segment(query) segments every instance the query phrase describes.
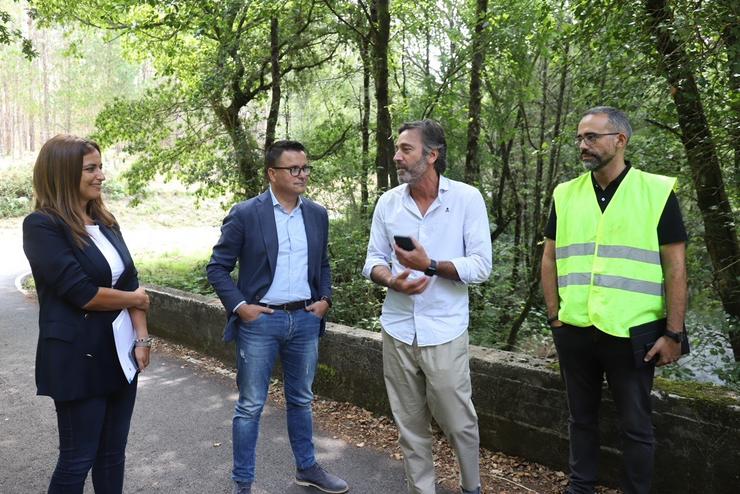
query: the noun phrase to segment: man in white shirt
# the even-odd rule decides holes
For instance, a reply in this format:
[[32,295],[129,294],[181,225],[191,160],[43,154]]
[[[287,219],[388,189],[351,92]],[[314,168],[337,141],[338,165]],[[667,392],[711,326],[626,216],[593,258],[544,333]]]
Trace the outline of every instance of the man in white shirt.
[[[403,124],[399,130],[394,159],[401,185],[384,193],[379,200],[375,209],[363,275],[389,289],[382,311],[384,377],[393,415],[399,429],[409,494],[435,494],[435,480],[432,449],[431,416],[439,424],[456,452],[461,474],[462,493],[480,493],[478,423],[472,400],[468,356],[468,335],[469,309],[467,284],[484,282],[491,273],[492,255],[489,224],[484,200],[476,188],[447,178],[442,175],[446,167],[446,145],[443,127],[433,120],[422,120]],[[406,251],[396,243],[394,236],[410,237],[414,249]]]

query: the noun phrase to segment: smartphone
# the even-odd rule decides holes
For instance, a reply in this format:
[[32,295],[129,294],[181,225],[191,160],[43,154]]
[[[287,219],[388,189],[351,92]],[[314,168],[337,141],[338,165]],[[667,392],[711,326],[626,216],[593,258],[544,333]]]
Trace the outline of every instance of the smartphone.
[[407,251],[411,251],[415,249],[415,247],[410,237],[404,236],[394,235],[394,239],[396,244],[402,249]]
[[140,369],[139,368],[138,362],[135,355],[135,350],[136,346],[134,345],[133,345],[130,350],[128,355],[134,367],[137,371],[137,373]]

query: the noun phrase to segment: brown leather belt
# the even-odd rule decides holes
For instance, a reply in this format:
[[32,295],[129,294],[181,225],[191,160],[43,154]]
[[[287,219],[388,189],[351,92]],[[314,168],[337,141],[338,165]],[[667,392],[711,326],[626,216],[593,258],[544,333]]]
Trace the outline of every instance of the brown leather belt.
[[274,305],[259,302],[258,305],[269,308],[274,310],[293,311],[301,309],[306,309],[304,308],[313,302],[310,300],[305,300],[301,301],[297,301],[284,304]]

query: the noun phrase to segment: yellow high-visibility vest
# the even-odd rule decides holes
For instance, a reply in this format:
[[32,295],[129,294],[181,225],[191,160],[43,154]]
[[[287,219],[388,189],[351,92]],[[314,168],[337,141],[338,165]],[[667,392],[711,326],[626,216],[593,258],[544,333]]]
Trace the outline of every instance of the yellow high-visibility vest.
[[625,175],[603,215],[594,192],[590,172],[559,185],[553,190],[557,220],[556,241],[556,261],[560,302],[559,319],[565,323],[580,327],[593,325],[602,331],[618,337],[628,337],[630,327],[665,317],[664,283],[657,232],[657,227],[669,195],[676,182],[675,178],[651,174],[632,168]]

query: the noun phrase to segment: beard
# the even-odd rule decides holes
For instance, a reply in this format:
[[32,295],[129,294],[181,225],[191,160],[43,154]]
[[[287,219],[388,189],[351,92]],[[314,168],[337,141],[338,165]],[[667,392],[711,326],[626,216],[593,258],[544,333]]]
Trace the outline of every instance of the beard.
[[425,158],[423,155],[417,162],[405,168],[397,168],[397,175],[399,182],[411,185],[413,185],[417,183],[423,175],[426,170],[425,162]]
[[585,169],[592,172],[598,171],[608,164],[613,159],[614,155],[605,156],[592,153],[581,153],[581,157],[582,163]]

